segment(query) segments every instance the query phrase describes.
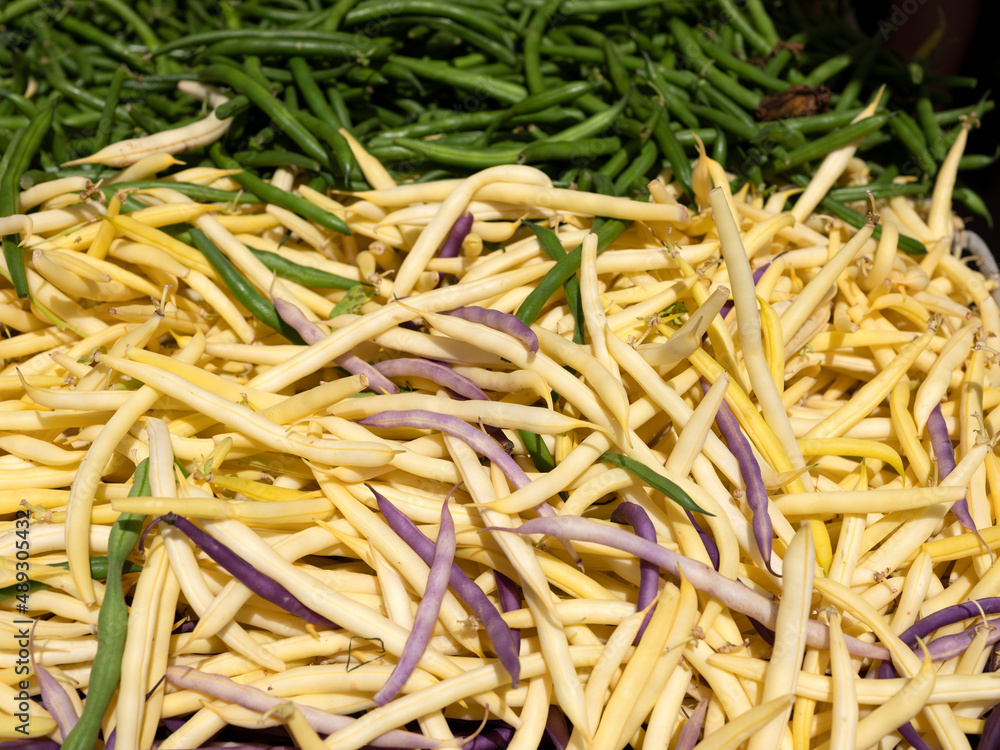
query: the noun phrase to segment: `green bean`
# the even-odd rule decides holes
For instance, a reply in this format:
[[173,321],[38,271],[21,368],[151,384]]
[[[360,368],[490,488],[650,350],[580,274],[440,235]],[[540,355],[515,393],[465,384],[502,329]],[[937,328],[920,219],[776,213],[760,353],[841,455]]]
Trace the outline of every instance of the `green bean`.
[[518,429],[517,431],[531,459],[537,470],[543,472],[548,472],[555,468],[556,464],[554,458],[542,439],[540,435],[526,430]]
[[629,100],[631,91],[627,91],[625,95],[612,107],[595,115],[550,137],[552,141],[575,140],[590,137],[606,130],[614,124],[624,110]]
[[719,126],[745,141],[753,141],[757,134],[757,128],[749,127],[740,119],[712,107],[692,103],[688,106],[694,114]]
[[688,107],[688,100],[684,98],[686,92],[663,80],[651,62],[648,58],[646,70],[649,83],[664,102],[672,117],[688,128],[695,129],[700,125],[699,120]]
[[162,188],[165,186],[199,202],[206,202],[260,204],[266,202],[252,193],[243,191],[235,192],[222,190],[192,183],[180,182],[172,182],[166,183],[156,180],[121,182],[101,186],[101,191],[108,199],[118,190],[138,189],[143,190]]
[[891,117],[890,112],[879,113],[817,139],[805,145],[790,151],[783,160],[776,161],[775,168],[780,171],[823,157],[831,151],[844,147],[853,141],[869,135],[881,129]]
[[569,141],[555,141],[548,139],[529,144],[521,152],[517,158],[518,163],[532,164],[551,161],[586,160],[620,151],[622,147],[621,141],[617,136],[601,138],[585,138]]
[[[90,573],[92,579],[100,581],[106,580],[108,576],[108,556],[91,556],[90,561]],[[141,572],[142,566],[125,559],[122,571],[123,575]],[[6,587],[0,588],[0,601],[13,596],[19,592],[16,584]],[[29,580],[28,594],[34,591],[50,589],[50,586],[40,581]],[[49,563],[50,567],[68,570],[69,565],[68,561],[58,563]]]
[[858,56],[851,54],[845,54],[830,58],[814,68],[804,79],[803,85],[814,87],[819,86],[835,76],[855,61]]
[[[17,205],[18,183],[20,179],[18,159],[27,129],[17,131],[0,160],[0,218],[19,213]],[[26,298],[28,294],[26,274],[23,253],[12,237],[2,236],[2,248],[7,269],[3,275],[14,283],[19,297]]]
[[7,24],[43,4],[46,0],[14,0],[8,3],[4,9],[0,9],[0,24]]
[[60,18],[59,23],[68,31],[76,36],[95,43],[112,56],[123,61],[134,69],[148,73],[152,73],[155,68],[138,56],[131,52],[121,40],[102,31],[93,25],[68,14]]
[[724,166],[728,163],[728,142],[725,133],[721,128],[717,128],[715,142],[713,148],[712,159]]
[[754,25],[766,42],[766,48],[759,50],[766,54],[770,54],[777,45],[780,39],[773,22],[763,5],[762,0],[746,0],[746,6]]
[[251,248],[250,252],[262,262],[269,270],[282,277],[303,285],[316,288],[333,289],[349,289],[364,282],[349,279],[315,268],[294,263],[275,253]]
[[[770,55],[777,43],[778,37],[771,24],[769,30],[775,37],[770,41],[751,24],[734,0],[720,0],[719,5],[722,12],[721,21],[728,26],[730,24],[761,54],[765,56]],[[758,23],[758,18],[754,15],[753,21]]]
[[847,125],[861,112],[863,108],[853,108],[846,111],[836,112],[828,112],[823,114],[789,118],[781,120],[776,123],[757,123],[761,128],[774,127],[779,127],[784,130],[793,131],[799,133],[809,133],[827,131]]
[[886,199],[903,195],[925,195],[933,189],[933,185],[927,182],[917,183],[889,183],[876,185],[874,184],[836,188],[829,191],[828,197],[842,203],[867,200],[867,195],[870,191],[875,199]]
[[[565,8],[564,13],[569,16],[597,14],[642,9],[650,5],[649,0],[576,0]],[[676,2],[660,0],[655,5],[667,14],[687,12],[687,8],[683,2]]]
[[[248,171],[241,171],[231,177],[240,185],[263,200],[294,212],[332,231],[348,235],[352,234],[346,223],[341,219],[299,196],[276,187]],[[225,153],[220,143],[214,143],[209,150],[209,155],[218,167],[225,169],[242,169],[238,162]]]
[[190,233],[194,244],[210,263],[239,302],[259,320],[287,338],[290,342],[301,345],[305,343],[295,329],[283,321],[278,314],[272,302],[258,292],[249,281],[242,277],[230,261],[200,229],[192,229]]
[[342,94],[337,87],[332,87],[327,90],[327,96],[330,101],[332,108],[343,128],[352,133],[352,122],[349,110],[347,107]]
[[266,150],[264,151],[249,151],[239,152],[233,155],[235,159],[241,166],[254,168],[265,167],[294,166],[316,172],[320,171],[321,167],[319,163],[301,154],[282,150]]
[[840,96],[834,108],[834,112],[841,113],[845,112],[854,106],[863,85],[867,78],[875,58],[881,47],[881,34],[873,36],[864,48],[856,63],[850,80],[841,91]]
[[304,111],[296,113],[296,117],[309,129],[324,140],[333,150],[334,156],[345,183],[349,183],[355,171],[359,169],[356,158],[347,141],[337,130],[334,126],[319,118],[313,117]]
[[693,147],[697,145],[695,138],[696,135],[705,145],[713,145],[720,129],[708,129],[702,128],[693,130],[679,129],[674,134],[676,139],[679,144],[684,147]]
[[[566,280],[564,287],[565,298],[575,321],[573,336],[573,341],[581,346],[584,342],[584,333],[585,329],[579,276],[575,273]],[[528,226],[538,238],[540,246],[550,259],[557,262],[566,257],[567,253],[555,233],[546,226],[529,222]]]
[[[49,84],[56,90],[74,100],[86,105],[99,113],[103,111],[104,103],[100,98],[68,81],[53,65],[47,71]],[[116,119],[137,125],[142,117],[137,118],[138,108],[127,109],[118,105],[114,110]],[[165,125],[157,121],[155,129],[149,132],[156,132],[167,129]]]
[[21,115],[15,115],[13,116],[0,117],[0,130],[14,130],[24,128],[29,124],[30,120],[29,118]]
[[[563,44],[548,43],[544,38],[541,50],[546,56],[555,58],[562,57],[588,63],[600,63],[605,61],[604,51],[583,45]],[[621,54],[621,60],[630,69],[634,70],[640,68],[642,64],[642,59],[633,55]]]
[[[66,750],[91,750],[96,746],[104,715],[119,684],[128,622],[128,614],[122,582],[123,567],[140,537],[145,516],[139,514],[123,513],[115,521],[108,540],[106,586],[98,617],[97,630],[98,647],[91,668],[87,699],[79,719],[62,744]],[[143,459],[136,467],[130,497],[151,495],[148,470],[148,459]]]
[[204,53],[210,55],[235,56],[250,54],[276,56],[294,56],[335,58],[360,61],[387,57],[391,51],[391,46],[386,40],[364,37],[366,43],[362,49],[354,39],[348,42],[332,39],[300,39],[279,37],[277,38],[252,38],[224,40],[212,44]]
[[[862,228],[867,222],[867,216],[858,212],[827,196],[822,200],[820,204],[824,210],[856,228]],[[911,255],[921,255],[927,252],[926,247],[919,241],[906,235],[900,234],[898,241],[898,248]],[[809,183],[809,178],[804,175],[791,175],[790,178],[793,183],[801,187],[806,187]],[[876,240],[881,239],[881,225],[877,225],[871,237]]]
[[[450,33],[462,41],[488,54],[501,63],[513,68],[519,64],[519,58],[510,47],[471,27],[448,18],[436,18],[425,16],[420,17],[410,16],[393,17],[393,24],[405,24],[410,28],[419,21],[439,31]],[[458,65],[456,61],[452,60],[456,67],[466,67]]]
[[958,170],[977,170],[990,166],[1000,158],[1000,147],[998,147],[992,155],[984,154],[970,154],[964,155],[959,159]]
[[925,75],[924,82],[928,87],[957,88],[976,88],[978,84],[978,79],[971,76],[947,75]]
[[707,100],[708,104],[742,122],[746,127],[751,128],[757,125],[748,112],[734,101],[706,81],[700,81],[696,92],[700,94]]
[[17,93],[8,91],[0,91],[0,96],[11,103],[16,109],[29,118],[33,118],[40,112],[40,108],[38,104]]
[[607,37],[603,37],[602,43],[605,53],[605,62],[607,66],[609,79],[620,96],[626,96],[632,87],[631,77],[621,58],[621,54],[617,46]]
[[944,144],[944,137],[939,122],[934,118],[933,105],[925,89],[916,103],[917,118],[924,132],[931,153],[935,160],[942,161],[946,154],[947,148]]
[[465,71],[441,63],[400,56],[393,56],[394,62],[410,69],[419,76],[449,84],[476,92],[483,92],[507,104],[514,104],[526,97],[528,92],[521,86],[516,84],[497,80]]
[[223,65],[213,65],[200,70],[200,77],[206,80],[221,81],[244,94],[257,106],[272,118],[280,129],[284,131],[307,155],[329,168],[330,164],[326,151],[319,142],[295,117],[281,102],[276,99],[263,87],[259,85],[243,72]]
[[244,15],[276,22],[287,25],[310,21],[317,22],[316,18],[321,14],[293,10],[289,10],[258,5],[253,3],[243,3],[237,6],[239,12]]
[[880,133],[874,133],[866,137],[858,147],[858,153],[860,154],[884,144],[888,143],[892,141],[892,136],[888,133],[882,132]]
[[435,163],[478,169],[507,164],[516,164],[523,149],[521,146],[497,146],[482,148],[471,148],[438,141],[429,141],[404,138],[395,138],[394,143]]
[[[722,66],[732,71],[742,78],[751,81],[774,91],[782,91],[788,87],[788,83],[781,79],[752,64],[738,58],[712,41],[707,35],[694,32],[693,37],[701,47],[704,52]],[[733,10],[738,13],[732,0],[719,0],[724,8],[727,3],[733,6]],[[750,27],[744,18],[743,23]]]
[[[6,151],[0,164],[0,218],[19,213],[18,200],[20,192],[19,187],[21,176],[27,169],[52,125],[56,107],[50,106],[36,115],[25,129],[20,131]],[[2,248],[9,276],[18,296],[23,299],[29,297],[23,250],[16,244],[14,235],[5,235],[2,240]]]
[[631,157],[628,150],[623,149],[614,154],[599,168],[597,172],[589,174],[587,190],[590,191],[590,183],[597,174],[612,180],[617,177],[628,164]]
[[688,510],[710,516],[714,515],[703,509],[680,487],[655,470],[636,460],[617,453],[608,451],[599,456],[597,460],[625,469],[636,476],[651,487],[661,492],[682,507]]
[[969,117],[974,115],[981,116],[993,110],[996,104],[993,101],[984,98],[974,105],[948,110],[937,112],[934,113],[934,118],[940,126],[954,123],[959,121],[964,117]]
[[421,121],[398,128],[385,130],[376,137],[383,139],[391,139],[397,137],[420,137],[430,135],[450,133],[458,131],[480,129],[490,125],[502,116],[504,112],[483,110],[478,112],[462,113],[448,113],[439,118],[421,118]]
[[691,191],[691,173],[690,160],[684,152],[679,140],[669,126],[666,120],[661,119],[653,129],[653,136],[659,149],[671,166],[674,176],[686,191]]
[[617,178],[614,183],[614,192],[619,195],[625,195],[636,181],[643,178],[646,173],[656,162],[659,152],[657,143],[649,139],[641,148],[638,154]]
[[350,45],[354,40],[354,35],[346,33],[330,31],[287,29],[231,29],[227,28],[190,34],[160,46],[152,55],[158,56],[179,50],[193,47],[206,46],[221,42],[235,41],[292,39],[298,41],[317,41],[338,42],[344,45]]
[[960,202],[971,211],[985,219],[989,228],[993,229],[993,220],[990,212],[985,202],[977,193],[966,187],[956,187],[952,194],[954,199]]
[[[579,269],[582,258],[582,245],[565,255],[549,270],[519,307],[515,314],[523,322],[528,325],[534,322],[550,297],[566,284],[570,277],[574,276]],[[598,239],[598,253],[604,249],[625,231],[627,223],[617,220],[609,220],[602,223],[597,231]]]
[[[502,28],[499,22],[502,17],[485,12],[485,7],[479,12],[471,12],[467,9],[453,3],[434,0],[396,0],[392,7],[393,15],[422,15],[444,17],[465,25],[482,33],[509,47],[514,46],[510,33]],[[362,26],[371,21],[377,21],[384,18],[387,9],[380,3],[375,3],[364,7],[355,7],[344,16],[344,23],[349,26]]]
[[937,164],[927,147],[924,135],[915,121],[904,112],[899,112],[889,122],[889,126],[899,140],[910,152],[916,159],[920,170],[932,175],[936,172]]
[[252,104],[247,96],[239,94],[222,104],[215,110],[217,119],[227,119],[238,115],[250,109]]
[[324,17],[321,28],[325,31],[335,31],[339,28],[347,13],[357,4],[359,0],[338,0],[331,8],[329,14]]
[[107,146],[110,141],[111,135],[115,121],[115,107],[117,106],[125,76],[125,69],[120,67],[115,70],[97,128],[93,144],[93,151],[97,152]]
[[[792,60],[793,54],[792,49],[787,46],[783,46],[775,52],[765,65],[764,70],[770,75],[778,76],[784,70],[786,65]],[[804,35],[799,34],[791,38],[788,42],[796,41],[800,42],[804,40]],[[789,74],[787,77],[790,83],[794,83]],[[793,70],[788,73],[794,72],[794,68]]]
[[[279,86],[268,78],[263,72],[261,60],[256,54],[248,54],[242,60],[242,65],[238,64],[234,58],[230,63],[234,68],[241,69],[258,84],[273,94],[279,93],[283,88]],[[211,47],[205,54],[212,54]]]
[[754,110],[758,107],[760,96],[747,89],[714,66],[704,54],[693,30],[678,16],[671,16],[668,21],[669,26],[681,48],[708,81],[748,110]]

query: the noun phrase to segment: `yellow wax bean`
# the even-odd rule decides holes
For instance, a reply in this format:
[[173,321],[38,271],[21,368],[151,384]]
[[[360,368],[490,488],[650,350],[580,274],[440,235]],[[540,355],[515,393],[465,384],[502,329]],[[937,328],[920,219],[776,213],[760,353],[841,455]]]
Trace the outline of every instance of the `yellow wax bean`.
[[856,392],[849,402],[827,417],[806,434],[806,438],[840,437],[850,428],[870,414],[872,409],[885,398],[913,363],[917,356],[927,347],[935,333],[933,329],[929,329],[912,342],[904,346],[888,366]]
[[783,514],[795,516],[815,513],[820,514],[859,513],[870,512],[887,513],[900,510],[912,510],[945,502],[952,503],[965,496],[965,487],[913,487],[904,489],[869,490],[852,492],[794,493],[784,495],[774,500]]

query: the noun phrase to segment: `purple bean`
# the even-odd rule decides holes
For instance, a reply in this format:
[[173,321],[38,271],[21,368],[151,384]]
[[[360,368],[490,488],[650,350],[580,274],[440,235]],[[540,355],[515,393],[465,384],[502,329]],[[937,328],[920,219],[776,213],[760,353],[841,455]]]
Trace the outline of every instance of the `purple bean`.
[[1000,706],[996,706],[990,713],[985,722],[984,728],[979,740],[978,746],[984,750],[1000,747]]
[[[494,577],[502,612],[510,612],[520,609],[522,599],[520,589],[515,582],[499,571],[494,570]],[[515,653],[519,653],[521,636],[519,629],[511,628],[510,632]]]
[[708,699],[706,698],[701,700],[691,715],[679,734],[675,750],[692,750],[695,746],[707,711],[708,703]]
[[[757,268],[752,275],[754,286],[758,283],[767,269],[771,265],[771,261],[768,262]],[[723,304],[719,314],[724,320],[733,308],[735,303],[728,301]]]
[[509,439],[503,429],[492,425],[482,424],[482,429],[500,445],[504,452],[510,455],[513,453],[514,447],[513,441]]
[[900,634],[900,639],[910,647],[915,647],[917,637],[926,639],[928,635],[942,627],[986,614],[1000,614],[1000,597],[989,597],[977,600],[949,606],[920,619]]
[[[681,572],[694,588],[716,598],[722,604],[753,619],[772,629],[776,623],[777,605],[738,581],[728,579],[708,566],[643,539],[631,533],[592,519],[575,516],[559,516],[555,518],[541,518],[528,520],[517,528],[490,527],[486,529],[518,534],[539,534],[564,537],[576,541],[587,541],[615,548],[655,563],[678,579]],[[870,658],[887,659],[889,654],[886,648],[861,641],[853,637],[844,637],[851,654]],[[829,648],[829,629],[818,622],[809,620],[806,629],[806,641],[808,645],[825,650]]]
[[[427,410],[388,410],[358,420],[358,424],[374,427],[389,428],[409,427],[420,429],[434,429],[462,440],[478,453],[496,464],[515,487],[519,489],[527,485],[530,481],[525,473],[516,462],[495,439],[470,425],[460,418],[428,411]],[[577,566],[583,565],[581,559],[569,542],[556,536]],[[556,511],[544,501],[534,508],[540,516],[552,517],[556,515]]]
[[[934,662],[943,661],[959,655],[965,652],[980,629],[984,624],[980,621],[960,633],[942,636],[929,642],[927,647]],[[995,618],[987,623],[991,630],[986,641],[987,645],[993,645],[1000,640],[1000,618]]]
[[932,410],[928,416],[926,425],[937,463],[939,480],[943,479],[949,475],[956,465],[954,449],[948,431],[939,402]]
[[473,222],[473,215],[470,213],[465,213],[455,221],[445,241],[439,250],[438,257],[443,258],[450,258],[457,257],[464,240],[471,230]]
[[447,591],[456,547],[456,539],[453,521],[446,501],[442,506],[440,529],[436,540],[435,549],[425,589],[416,610],[413,624],[402,654],[386,682],[373,698],[377,705],[384,706],[397,696],[413,673],[428,647],[433,630],[439,618],[441,605]]
[[57,681],[53,675],[41,665],[35,663],[34,667],[41,695],[42,703],[56,722],[62,736],[66,737],[76,724],[80,717],[72,700],[63,685]]
[[178,529],[211,558],[258,596],[317,626],[335,629],[339,629],[338,625],[307,607],[281,584],[255,568],[231,549],[186,519],[174,513],[168,513],[161,517],[162,521]]
[[[768,497],[759,465],[753,453],[749,442],[743,434],[738,422],[727,405],[722,401],[716,416],[716,423],[729,449],[737,460],[744,483],[747,503],[752,512],[752,526],[756,543],[767,569],[774,575],[770,562],[772,553],[773,531],[768,511]],[[708,384],[702,379],[702,388],[706,393],[709,388]]]
[[[907,743],[915,750],[932,750],[928,744],[920,737],[916,730],[909,721],[896,729]],[[985,750],[987,746],[983,746]]]
[[[622,524],[627,523],[631,525],[636,535],[652,543],[656,543],[656,534],[655,529],[646,511],[636,503],[626,501],[619,504],[613,511],[611,515],[611,521]],[[640,560],[640,581],[636,606],[637,610],[643,610],[654,601],[658,592],[659,576],[659,568],[656,564],[646,560]],[[652,616],[653,609],[649,609],[634,639],[634,645],[638,644]]]
[[405,427],[436,430],[464,441],[478,453],[496,464],[517,489],[526,486],[530,481],[525,473],[494,439],[455,416],[438,414],[429,410],[389,410],[363,418],[357,423],[367,426],[381,428],[396,428]]
[[396,358],[379,362],[374,365],[374,369],[387,378],[402,377],[419,377],[429,380],[450,390],[459,395],[472,400],[488,400],[488,396],[469,378],[456,372],[450,367],[444,364],[421,358]]
[[[169,666],[166,671],[166,680],[177,688],[194,690],[217,699],[221,699],[259,713],[266,713],[289,701],[255,687],[239,684],[222,675],[204,672],[185,666]],[[454,741],[445,742],[403,730],[391,730],[371,742],[374,747],[402,747],[432,750],[445,744],[451,745]],[[333,714],[302,704],[297,704],[312,728],[321,734],[331,734],[355,722],[354,718]]]
[[55,741],[43,738],[28,738],[30,739],[10,740],[0,742],[0,747],[3,750],[59,750],[61,744]]
[[554,705],[550,705],[546,722],[545,730],[548,737],[553,744],[555,750],[565,750],[569,743],[570,738],[570,734],[565,715],[560,708]]
[[466,306],[452,309],[447,314],[487,326],[508,334],[522,341],[527,347],[529,352],[534,353],[538,351],[538,340],[534,332],[524,323],[513,314],[505,313],[476,306]]
[[[518,687],[520,667],[517,649],[514,645],[512,631],[483,592],[458,565],[453,563],[451,568],[449,581],[450,585],[482,624],[501,664],[511,677],[513,687]],[[371,486],[366,484],[376,499],[379,509],[390,528],[428,565],[432,563],[435,548],[434,543],[420,532],[410,518],[397,509],[389,500]]]
[[985,671],[990,672],[996,672],[1000,671],[1000,645],[994,645],[991,655],[986,664]]
[[718,548],[712,536],[704,529],[690,510],[684,507],[684,511],[695,530],[698,534],[705,548],[707,554],[715,569],[719,569],[720,560]]
[[[941,409],[940,404],[936,404],[928,416],[926,424],[938,468],[939,481],[947,477],[956,466],[954,450]],[[973,532],[985,549],[989,550],[989,547],[979,532],[969,510],[967,498],[963,497],[952,505],[951,512],[963,527]]]
[[[972,618],[980,617],[984,614],[1000,614],[1000,597],[990,597],[977,600],[949,606],[920,619],[900,634],[900,640],[908,646],[917,650],[917,638],[927,639],[930,634],[943,627]],[[878,676],[883,679],[892,677],[896,674],[892,662],[884,661],[880,666]]]
[[488,727],[481,733],[477,735],[463,746],[463,750],[497,750],[508,747],[514,734],[514,728],[504,724],[495,726]]
[[[281,319],[296,330],[310,346],[326,338],[328,334],[321,328],[307,318],[297,306],[279,298],[273,298],[273,303],[278,314]],[[376,392],[392,394],[398,393],[398,387],[379,372],[374,367],[355,355],[348,353],[335,358],[333,361],[353,375],[363,374],[368,378],[369,388]]]

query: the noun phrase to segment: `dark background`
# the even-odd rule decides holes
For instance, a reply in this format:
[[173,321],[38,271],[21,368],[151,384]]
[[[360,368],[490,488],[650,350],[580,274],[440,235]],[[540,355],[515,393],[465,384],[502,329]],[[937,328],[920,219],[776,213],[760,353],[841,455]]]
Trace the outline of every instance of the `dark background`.
[[[1000,80],[1000,54],[994,25],[987,23],[986,16],[990,3],[971,0],[851,0],[858,24],[864,31],[874,34],[882,30],[888,34],[887,45],[909,59],[943,22],[944,37],[929,61],[929,70],[934,73],[973,76],[979,80],[976,89],[957,89],[952,92],[955,107],[975,103],[988,91],[998,94],[996,83]],[[959,181],[980,194],[995,218],[1000,220],[1000,162],[983,170],[959,172]],[[1000,141],[1000,112],[995,110],[982,117],[980,128],[971,131],[967,152],[992,154]],[[957,202],[955,208],[966,221],[968,228],[982,236],[996,257],[1000,258],[1000,226],[990,228],[985,220],[969,213]],[[885,24],[904,17],[905,21],[894,29]]]

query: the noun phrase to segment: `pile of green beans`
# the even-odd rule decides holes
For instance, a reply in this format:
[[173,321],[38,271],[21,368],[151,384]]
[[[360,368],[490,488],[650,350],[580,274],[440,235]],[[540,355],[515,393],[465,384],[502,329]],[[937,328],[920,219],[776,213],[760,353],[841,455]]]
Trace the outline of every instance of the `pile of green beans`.
[[[559,185],[607,185],[606,193],[640,195],[649,179],[667,167],[683,188],[690,189],[690,164],[698,151],[694,132],[735,177],[734,184],[807,178],[825,154],[860,137],[866,162],[895,167],[921,185],[929,185],[964,117],[982,117],[995,106],[987,97],[973,103],[975,79],[936,76],[888,51],[880,34],[867,38],[836,15],[792,2],[710,0],[703,2],[608,0],[506,0],[488,6],[468,0],[308,0],[185,2],[178,0],[97,0],[65,6],[42,0],[13,0],[0,9],[0,170],[5,190],[65,174],[59,164],[94,152],[110,142],[179,126],[205,116],[204,105],[176,91],[181,80],[198,80],[218,86],[232,98],[217,114],[236,118],[221,146],[183,155],[187,165],[233,163],[247,170],[237,181],[263,198],[285,206],[268,193],[264,181],[277,165],[308,171],[317,187],[363,188],[360,171],[341,129],[347,129],[400,180],[455,176],[496,164],[528,163],[547,171]],[[794,85],[826,86],[832,91],[827,111],[770,123],[757,119],[763,98]],[[971,210],[989,216],[982,199],[960,182],[954,196]],[[875,117],[849,124],[883,83],[887,88]],[[981,170],[999,155],[967,154],[959,167]],[[835,213],[855,199],[853,194],[830,194],[823,205]],[[92,165],[73,169],[97,180],[111,168]],[[4,255],[16,255],[16,241],[6,238]],[[26,292],[23,279],[13,279],[20,294]]]

